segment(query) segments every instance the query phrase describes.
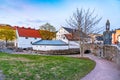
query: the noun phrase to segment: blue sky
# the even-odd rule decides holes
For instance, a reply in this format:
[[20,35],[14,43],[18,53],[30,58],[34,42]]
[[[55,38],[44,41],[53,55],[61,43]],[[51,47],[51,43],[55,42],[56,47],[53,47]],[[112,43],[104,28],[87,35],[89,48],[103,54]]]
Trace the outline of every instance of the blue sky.
[[120,27],[120,0],[0,0],[0,23],[10,24],[11,25],[16,26],[14,25],[29,27],[35,28],[39,28],[38,26],[42,25],[47,22],[51,23],[54,27],[55,25],[56,29],[58,29],[62,26],[63,26],[67,27],[66,20],[67,18],[68,20],[71,15],[72,17],[72,13],[76,11],[76,8],[82,9],[81,8],[87,9],[90,8],[92,10],[96,9],[95,10],[95,14],[96,14],[102,18],[101,22],[95,27],[100,27],[105,26],[105,23],[107,19],[109,19],[111,24],[111,29],[115,29]]

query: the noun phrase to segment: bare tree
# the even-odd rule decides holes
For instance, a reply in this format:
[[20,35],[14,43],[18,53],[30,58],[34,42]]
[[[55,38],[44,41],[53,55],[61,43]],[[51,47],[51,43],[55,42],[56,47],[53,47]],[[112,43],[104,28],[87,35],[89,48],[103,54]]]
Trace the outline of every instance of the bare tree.
[[[68,25],[74,28],[75,30],[76,28],[79,32],[79,40],[80,44],[79,42],[80,49],[80,53],[82,57],[83,56],[85,43],[86,41],[87,36],[91,33],[92,33],[96,31],[95,25],[99,23],[102,18],[100,18],[102,17],[98,18],[98,15],[94,15],[94,10],[92,11],[89,10],[91,9],[83,10],[85,9],[80,9],[79,11],[78,7],[75,13],[74,11],[72,18],[71,16],[69,20],[67,20]],[[85,34],[80,34],[83,33]]]

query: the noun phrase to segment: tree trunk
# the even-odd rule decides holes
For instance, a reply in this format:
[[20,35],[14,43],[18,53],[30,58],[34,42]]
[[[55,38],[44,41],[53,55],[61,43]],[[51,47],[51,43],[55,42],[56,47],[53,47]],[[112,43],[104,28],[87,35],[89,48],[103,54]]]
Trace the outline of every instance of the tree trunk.
[[79,47],[80,55],[80,57],[82,52],[81,51],[81,41],[79,41]]
[[5,43],[5,47],[7,47],[7,44],[8,40],[6,38]]
[[82,41],[81,50],[81,57],[84,57],[84,41]]

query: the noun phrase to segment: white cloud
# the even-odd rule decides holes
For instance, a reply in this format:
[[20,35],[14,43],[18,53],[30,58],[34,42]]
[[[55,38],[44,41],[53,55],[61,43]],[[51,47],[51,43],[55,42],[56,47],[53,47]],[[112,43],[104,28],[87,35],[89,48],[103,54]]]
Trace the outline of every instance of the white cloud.
[[40,4],[34,5],[36,4],[32,5],[27,3],[22,2],[26,0],[3,0],[3,5],[1,2],[0,5],[0,11],[1,15],[0,16],[0,23],[7,23],[13,25],[34,26],[38,27],[38,26],[43,24],[47,22],[51,23],[54,26],[58,29],[60,26],[61,25],[66,26],[66,21],[64,20],[69,19],[69,18],[76,9],[77,8],[83,8],[87,9],[90,8],[91,10],[95,9],[95,14],[97,14],[101,17],[104,17],[98,26],[104,26],[107,19],[110,19],[112,29],[113,28],[115,28],[112,26],[119,26],[120,24],[120,14],[119,16],[120,10],[119,11],[120,5],[120,1],[116,0],[83,0],[65,0],[64,4],[58,6],[54,6],[53,8],[53,4],[51,8],[51,6],[38,5]]

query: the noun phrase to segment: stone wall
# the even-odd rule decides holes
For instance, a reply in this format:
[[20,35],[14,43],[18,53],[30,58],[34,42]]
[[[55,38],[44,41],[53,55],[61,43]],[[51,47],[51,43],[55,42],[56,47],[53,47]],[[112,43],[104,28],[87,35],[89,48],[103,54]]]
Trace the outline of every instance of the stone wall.
[[108,60],[115,62],[120,65],[120,50],[118,46],[112,46],[114,45],[110,46],[106,45],[107,46],[103,46],[103,57],[107,59]]
[[69,49],[67,50],[53,50],[45,51],[35,50],[31,53],[43,54],[54,55],[66,55],[70,54],[68,55],[73,54],[80,54],[79,49]]

